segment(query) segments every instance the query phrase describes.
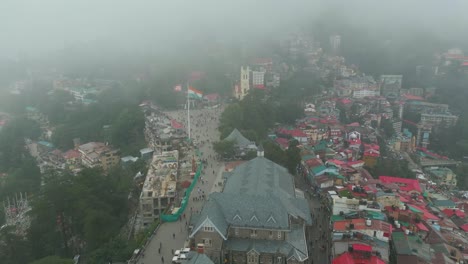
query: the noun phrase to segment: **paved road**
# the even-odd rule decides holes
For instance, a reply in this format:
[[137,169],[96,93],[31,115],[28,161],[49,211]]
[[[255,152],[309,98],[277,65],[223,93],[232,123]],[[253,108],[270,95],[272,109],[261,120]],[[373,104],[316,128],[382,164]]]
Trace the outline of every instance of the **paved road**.
[[312,263],[321,263],[319,264],[331,263],[330,257],[331,251],[331,246],[330,241],[331,237],[330,224],[330,214],[326,207],[321,202],[319,198],[313,197],[310,200],[312,205],[314,204],[313,208],[311,208],[314,222],[314,228],[311,235],[311,242],[313,246],[309,247]]
[[295,179],[296,187],[304,190],[305,196],[308,201],[313,220],[313,227],[309,234],[310,241],[309,242],[309,257],[312,261],[313,264],[325,264],[330,263],[331,246],[330,242],[331,238],[330,223],[330,211],[326,209],[324,199],[320,199],[318,195],[313,196],[314,192],[310,189],[310,185],[304,177],[296,176]]
[[[196,211],[201,209],[204,201],[193,201],[193,198],[199,196],[198,189],[207,195],[218,188],[213,183],[222,176],[223,164],[215,160],[215,153],[212,148],[212,141],[219,141],[218,122],[220,113],[222,113],[222,108],[218,109],[191,110],[191,122],[192,138],[198,142],[199,149],[202,153],[202,159],[207,160],[207,165],[201,176],[206,183],[198,182],[191,195],[184,217],[179,222],[163,223],[149,242],[137,263],[146,264],[167,263],[171,263],[172,257],[172,250],[176,250],[182,248],[187,240],[188,236],[186,225],[191,215],[191,210]],[[166,113],[171,117],[182,123],[186,124],[187,115],[186,111],[177,111]],[[164,258],[164,263],[161,259]]]

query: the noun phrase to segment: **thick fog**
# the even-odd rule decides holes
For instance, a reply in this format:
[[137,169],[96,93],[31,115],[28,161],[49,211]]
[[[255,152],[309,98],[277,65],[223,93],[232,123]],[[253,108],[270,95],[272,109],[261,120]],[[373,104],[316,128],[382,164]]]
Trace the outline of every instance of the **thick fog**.
[[126,50],[154,51],[177,47],[176,43],[219,38],[253,40],[257,37],[277,35],[310,25],[318,18],[328,24],[341,23],[385,31],[391,34],[403,30],[414,29],[433,32],[447,39],[466,38],[466,18],[465,13],[468,8],[468,2],[463,0],[445,1],[418,0],[414,1],[312,1],[246,0],[226,1],[219,0],[179,1],[155,1],[143,0],[139,1],[113,0],[1,0],[0,5],[0,56],[13,58],[19,55],[27,55],[32,56],[60,50],[73,45],[87,46],[93,49],[105,49]]

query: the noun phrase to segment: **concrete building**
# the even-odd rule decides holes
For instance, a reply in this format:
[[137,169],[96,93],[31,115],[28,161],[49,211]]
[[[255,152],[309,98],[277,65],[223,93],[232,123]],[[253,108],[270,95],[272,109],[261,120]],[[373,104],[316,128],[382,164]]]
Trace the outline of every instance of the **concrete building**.
[[420,101],[407,101],[404,108],[405,111],[410,111],[418,113],[445,113],[449,112],[449,106],[446,104],[439,104]]
[[456,186],[457,182],[457,177],[455,173],[450,169],[448,168],[440,167],[432,168],[433,167],[426,169],[425,172],[431,176],[431,180],[439,184],[449,185],[454,186]]
[[154,155],[143,186],[140,196],[140,214],[143,226],[147,226],[160,217],[164,210],[174,202],[176,197],[176,186],[178,170],[178,163],[179,155],[177,150],[163,152],[158,155]]
[[423,88],[411,87],[413,88],[409,88],[408,91],[409,94],[416,96],[424,97],[424,88]]
[[330,46],[332,51],[336,53],[340,49],[341,41],[341,36],[339,35],[333,35],[331,36],[330,37]]
[[189,236],[191,240],[191,246],[203,247],[205,253],[216,263],[238,263],[242,264],[299,263],[308,263],[309,256],[308,241],[312,222],[310,209],[303,192],[295,188],[292,176],[288,173],[287,169],[265,158],[259,152],[258,157],[240,165],[226,175],[226,182],[222,193],[211,193],[201,212],[192,216],[191,224],[193,228]]
[[402,132],[402,121],[400,120],[396,120],[392,121],[392,126],[395,131],[395,133],[399,136],[401,136]]
[[105,143],[97,142],[89,142],[78,147],[78,151],[80,152],[81,156],[81,164],[86,167],[90,168],[97,167],[101,167],[105,171],[119,164],[120,160],[120,154],[119,150],[113,149]]
[[355,98],[359,98],[357,99],[368,97],[373,97],[380,96],[380,91],[376,90],[370,90],[364,89],[362,90],[357,90],[353,91],[352,97]]
[[400,95],[400,91],[402,84],[402,75],[382,75],[380,78],[380,91],[382,96],[396,98]]
[[265,72],[259,71],[252,71],[252,84],[253,88],[262,89],[266,88],[265,87]]
[[393,232],[391,241],[392,245],[390,254],[393,259],[392,263],[401,264],[428,264],[432,263],[432,254],[430,245],[426,244],[419,236],[415,235],[408,235],[403,232],[397,231],[399,232]]
[[449,113],[433,113],[435,114],[423,113],[425,114],[421,114],[421,124],[425,125],[436,126],[441,126],[444,128],[448,128],[453,126],[457,123],[458,119],[458,116],[453,115]]

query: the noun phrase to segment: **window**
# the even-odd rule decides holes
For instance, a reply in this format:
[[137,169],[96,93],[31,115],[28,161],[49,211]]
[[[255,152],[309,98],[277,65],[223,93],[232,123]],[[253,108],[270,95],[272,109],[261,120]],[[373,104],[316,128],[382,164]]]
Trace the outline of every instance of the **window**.
[[205,238],[204,240],[203,238],[203,244],[207,247],[208,247],[212,246],[212,242],[211,239],[209,239]]
[[235,236],[239,236],[239,228],[234,228],[234,230]]
[[273,231],[269,231],[269,237],[272,238],[273,236]]
[[280,239],[282,238],[282,233],[283,232],[279,231],[277,233],[277,238]]
[[257,230],[250,230],[250,233],[251,237],[256,237],[257,235]]
[[215,229],[211,226],[204,226],[204,231],[207,232],[213,232],[214,230]]
[[281,264],[282,262],[282,257],[277,257],[276,262],[277,264]]
[[254,252],[249,252],[247,255],[247,263],[250,264],[257,264],[258,262],[258,258],[259,260],[258,254],[257,254]]

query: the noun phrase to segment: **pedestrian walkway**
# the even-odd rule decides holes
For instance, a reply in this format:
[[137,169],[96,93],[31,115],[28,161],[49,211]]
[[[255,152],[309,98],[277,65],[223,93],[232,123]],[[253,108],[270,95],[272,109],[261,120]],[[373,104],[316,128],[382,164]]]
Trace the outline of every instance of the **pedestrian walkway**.
[[[195,110],[191,111],[192,137],[199,145],[202,160],[206,160],[206,164],[199,180],[191,194],[187,208],[180,221],[163,223],[150,240],[137,263],[143,264],[170,263],[172,259],[173,253],[172,252],[185,246],[188,238],[188,222],[191,216],[191,212],[196,212],[200,211],[204,203],[203,197],[207,197],[210,192],[215,191],[220,191],[222,187],[214,184],[222,180],[222,174],[224,167],[222,163],[216,160],[216,154],[212,147],[212,143],[219,140],[218,124],[219,116],[223,109],[213,109],[209,110],[205,109],[203,110]],[[186,124],[186,119],[187,113],[184,111],[167,112],[170,117],[175,119],[179,122]]]

